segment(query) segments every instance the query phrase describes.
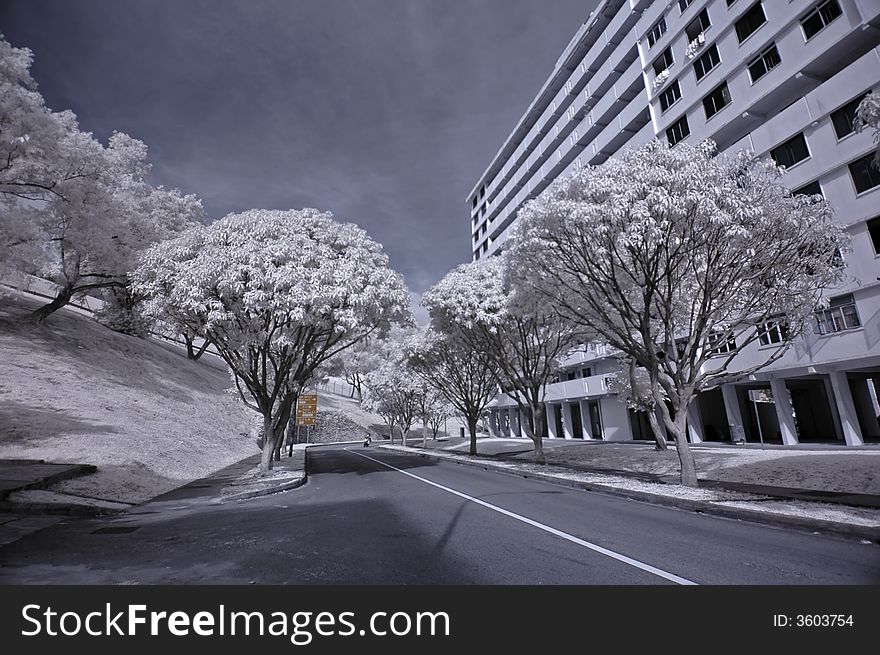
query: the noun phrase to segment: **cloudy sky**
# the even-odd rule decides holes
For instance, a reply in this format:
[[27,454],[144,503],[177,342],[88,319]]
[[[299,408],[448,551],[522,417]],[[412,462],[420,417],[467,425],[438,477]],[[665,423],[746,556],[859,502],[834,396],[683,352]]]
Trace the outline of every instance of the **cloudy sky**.
[[103,140],[115,129],[147,142],[154,165],[154,182],[200,196],[211,218],[254,207],[287,209],[311,206],[332,211],[338,219],[356,222],[385,246],[393,267],[404,274],[411,289],[422,293],[454,265],[470,259],[469,216],[464,198],[542,84],[565,45],[596,3],[592,0],[0,0],[0,30],[13,45],[31,47],[36,57],[32,71],[50,108],[75,110],[82,127]]

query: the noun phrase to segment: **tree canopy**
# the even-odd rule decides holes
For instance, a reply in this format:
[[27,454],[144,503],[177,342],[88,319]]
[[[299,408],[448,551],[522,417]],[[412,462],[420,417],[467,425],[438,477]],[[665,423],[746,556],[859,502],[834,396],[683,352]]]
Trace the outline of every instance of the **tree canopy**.
[[[552,306],[568,323],[594,333],[647,371],[654,400],[682,456],[682,482],[695,484],[696,478],[685,434],[686,410],[698,391],[756,371],[780,357],[811,322],[824,293],[844,282],[841,254],[848,246],[848,239],[825,199],[793,194],[786,189],[783,170],[746,152],[733,156],[715,155],[713,143],[678,144],[674,149],[655,141],[641,148],[623,153],[599,166],[583,168],[559,181],[523,208],[510,251],[518,290]],[[731,367],[736,356],[772,332],[779,347]]]
[[401,276],[389,268],[383,249],[354,224],[335,222],[330,214],[313,209],[295,210],[254,210],[232,215],[149,249],[134,274],[134,289],[147,297],[146,310],[158,317],[172,316],[174,320],[212,343],[231,370],[243,401],[263,415],[266,425],[262,467],[265,471],[271,466],[272,440],[282,434],[299,391],[310,381],[317,368],[338,353],[370,335],[387,331],[392,324],[410,322],[408,292]]

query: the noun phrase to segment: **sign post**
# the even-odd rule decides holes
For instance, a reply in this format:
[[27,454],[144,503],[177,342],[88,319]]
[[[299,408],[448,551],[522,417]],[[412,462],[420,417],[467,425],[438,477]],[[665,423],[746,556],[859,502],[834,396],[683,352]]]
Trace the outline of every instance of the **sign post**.
[[298,398],[296,410],[297,440],[299,442],[299,426],[307,426],[307,439],[310,433],[309,427],[315,425],[317,413],[317,394],[304,394]]

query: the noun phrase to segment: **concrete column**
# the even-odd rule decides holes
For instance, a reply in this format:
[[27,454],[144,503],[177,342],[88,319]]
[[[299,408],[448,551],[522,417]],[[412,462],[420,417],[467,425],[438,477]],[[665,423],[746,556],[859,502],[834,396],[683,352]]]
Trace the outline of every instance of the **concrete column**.
[[498,421],[499,421],[498,411],[493,409],[489,411],[488,426],[491,437],[499,437],[500,433]]
[[794,418],[793,409],[790,398],[784,378],[772,378],[770,384],[775,408],[783,443],[785,445],[794,445],[798,443],[797,433]]
[[518,417],[520,429],[520,436],[527,437],[528,433],[524,426],[528,425],[529,421],[529,416],[527,411],[520,410],[518,413]]
[[862,445],[864,441],[858,420],[858,417],[845,371],[831,371],[829,375],[845,441],[847,445]]
[[509,410],[510,419],[511,423],[511,431],[512,435],[518,437],[522,437],[523,435],[522,429],[520,421],[520,413],[518,407],[514,407]]
[[688,409],[688,422],[687,424],[688,436],[690,443],[700,443],[704,441],[704,429],[698,400],[694,399]]
[[835,439],[843,440],[844,439],[841,427],[841,422],[837,406],[835,400],[835,394],[830,380],[828,376],[823,376],[822,380],[830,411],[832,417],[832,421],[835,434],[834,435]]
[[722,395],[724,403],[730,437],[732,442],[745,441],[745,436],[744,425],[737,396],[735,384],[726,384],[721,386]]
[[589,413],[588,401],[584,400],[580,400],[579,402],[581,414],[583,435],[584,439],[593,439],[595,438],[592,432],[592,428]]
[[548,436],[551,438],[558,438],[556,422],[556,416],[555,412],[557,411],[555,405],[546,402],[545,407],[546,418],[548,429]]
[[561,406],[562,411],[564,439],[573,439],[573,420],[571,408],[571,404],[567,402],[563,402]]

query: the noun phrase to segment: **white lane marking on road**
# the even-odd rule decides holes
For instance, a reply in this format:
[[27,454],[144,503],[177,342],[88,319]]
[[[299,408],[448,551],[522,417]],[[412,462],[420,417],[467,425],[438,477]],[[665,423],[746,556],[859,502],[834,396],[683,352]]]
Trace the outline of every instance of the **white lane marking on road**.
[[499,513],[537,528],[571,542],[675,583],[681,585],[697,585],[697,583],[608,549],[602,547],[526,517],[489,503],[464,493],[400,469],[392,465],[369,456],[346,448],[346,452],[355,454],[415,479]]

